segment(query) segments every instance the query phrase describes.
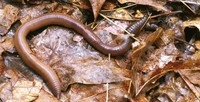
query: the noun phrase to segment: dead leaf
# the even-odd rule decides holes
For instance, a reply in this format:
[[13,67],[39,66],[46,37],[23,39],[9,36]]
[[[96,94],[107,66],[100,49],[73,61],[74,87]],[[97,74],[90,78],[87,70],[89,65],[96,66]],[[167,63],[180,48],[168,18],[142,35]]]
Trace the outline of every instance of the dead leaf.
[[152,0],[117,0],[122,4],[130,2],[137,3],[135,4],[147,5],[151,6],[155,8],[159,11],[166,11],[164,12],[170,11],[162,5],[166,4],[165,3],[165,2],[158,1]]
[[119,19],[124,20],[132,20],[133,19],[129,12],[126,10],[122,8],[116,10],[113,12],[107,14],[111,14],[106,16],[109,16],[109,18],[113,18],[117,19],[121,20]]
[[186,83],[188,86],[196,96],[198,99],[199,101],[200,99],[200,94],[196,87],[192,84],[188,77],[186,77],[182,71],[178,71],[178,72],[183,79]]
[[[73,102],[77,101],[78,102],[93,102],[98,100],[98,102],[104,102],[106,99],[107,94],[108,96],[108,100],[112,102],[122,102],[126,100],[127,100],[128,90],[129,81],[125,82],[121,82],[113,84],[107,84],[93,85],[89,85],[73,84],[70,89],[69,93],[66,95],[69,100],[67,101]],[[89,89],[91,90],[88,90]]]
[[105,1],[106,0],[89,0],[92,7],[94,18],[94,22],[96,22],[98,14],[99,14],[99,12],[101,9]]
[[164,81],[160,83],[159,87],[157,87],[158,89],[151,92],[151,96],[150,100],[153,101],[159,100],[160,101],[167,101],[165,100],[174,101],[189,101],[193,102],[198,100],[195,96],[187,86],[184,81],[180,77],[176,77],[177,74],[173,73],[171,73],[167,74],[162,80]]
[[194,27],[198,28],[199,31],[200,29],[200,18],[195,18],[197,19],[186,21],[184,21],[182,25],[183,27],[183,31],[186,27],[190,28],[194,28]]
[[104,2],[106,3],[104,3],[102,8],[106,10],[112,10],[118,5],[114,4],[116,3],[108,0],[106,1]]
[[39,97],[35,100],[33,101],[36,102],[62,102],[60,101],[56,98],[45,91],[43,90],[41,90],[39,94]]
[[200,59],[200,51],[197,51],[193,54],[192,59],[194,60],[196,60]]
[[3,61],[3,59],[2,61],[0,57],[0,77],[2,75],[5,69],[5,65]]
[[6,5],[3,10],[1,8],[0,11],[0,35],[5,35],[6,34],[13,23],[18,20],[19,9],[11,5]]
[[14,48],[14,39],[9,37],[3,37],[2,39],[1,37],[0,44],[0,55],[2,55],[2,52],[7,51],[13,52]]
[[42,87],[42,83],[36,80],[32,81],[22,80],[20,80],[16,82],[13,88],[12,93],[13,97],[12,100],[18,101],[23,99],[23,101],[32,101],[36,99],[37,98]]
[[2,84],[1,82],[0,93],[0,97],[2,100],[9,101],[22,101],[20,100],[28,101],[32,101],[36,99],[37,98],[42,87],[42,86],[41,82],[37,81],[38,80],[31,81],[25,80],[27,79],[19,78],[21,77],[17,72],[10,70],[6,70],[4,74],[2,75],[1,76],[1,81],[3,77],[4,79]]
[[12,91],[11,93],[12,87],[12,83],[10,82],[4,83],[6,82],[0,84],[0,97],[3,102],[5,102],[10,99],[12,99]]
[[133,95],[135,96],[138,92],[140,90],[138,89],[140,82],[142,76],[141,76],[140,72],[141,68],[138,66],[140,65],[138,61],[140,60],[141,56],[145,51],[149,45],[150,45],[158,39],[163,30],[162,28],[158,28],[158,30],[148,36],[146,40],[142,43],[141,42],[142,46],[141,44],[136,50],[135,48],[132,52],[132,57],[131,55],[133,67],[132,68],[131,74],[132,74],[133,87],[132,94]]
[[174,37],[175,31],[171,29],[167,29],[169,30],[164,31],[160,37],[155,41],[155,44],[159,47],[165,46],[172,42],[174,42]]

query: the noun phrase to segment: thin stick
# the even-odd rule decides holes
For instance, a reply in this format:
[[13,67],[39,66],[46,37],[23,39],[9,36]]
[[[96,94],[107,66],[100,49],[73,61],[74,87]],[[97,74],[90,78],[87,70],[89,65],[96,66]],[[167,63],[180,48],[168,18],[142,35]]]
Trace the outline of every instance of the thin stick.
[[109,94],[109,85],[110,84],[106,83],[106,102],[108,102]]
[[121,8],[125,9],[136,5],[137,4],[130,4],[132,5],[128,5],[123,7],[116,8],[111,10],[101,10],[101,12],[107,12],[114,11],[118,9],[123,9]]
[[179,0],[181,2],[191,11],[195,14],[196,14],[191,7],[184,2],[185,1]]
[[177,14],[178,13],[182,13],[182,11],[175,11],[171,12],[168,12],[156,15],[150,17],[152,18],[150,19],[154,18],[166,15]]

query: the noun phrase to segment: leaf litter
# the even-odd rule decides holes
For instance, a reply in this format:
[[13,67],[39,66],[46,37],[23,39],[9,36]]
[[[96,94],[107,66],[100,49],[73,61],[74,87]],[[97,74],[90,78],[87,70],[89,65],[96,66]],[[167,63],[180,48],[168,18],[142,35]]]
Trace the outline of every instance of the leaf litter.
[[[110,101],[121,102],[128,101],[132,102],[149,101],[199,101],[199,40],[199,25],[198,11],[194,10],[195,14],[189,10],[184,10],[184,4],[181,5],[182,8],[174,8],[174,10],[178,10],[182,12],[173,12],[174,3],[180,3],[184,2],[192,8],[199,6],[191,1],[175,1],[171,0],[165,1],[160,1],[146,0],[146,2],[142,2],[135,0],[103,1],[99,2],[90,0],[91,5],[79,3],[79,1],[70,1],[60,4],[61,1],[27,1],[9,2],[1,1],[1,7],[0,11],[7,10],[6,14],[0,12],[1,17],[9,15],[0,27],[1,32],[0,43],[1,60],[0,69],[1,76],[0,81],[0,99],[3,101],[34,101],[38,102],[43,101],[53,101],[80,102],[87,101],[92,102],[94,101],[101,102]],[[132,50],[128,51],[125,55],[117,57],[110,57],[102,54],[96,50],[86,42],[82,36],[70,29],[58,26],[49,26],[35,32],[28,38],[32,50],[37,57],[45,63],[51,66],[57,72],[62,84],[62,94],[60,99],[56,99],[51,93],[41,78],[26,66],[14,50],[14,45],[12,32],[16,30],[18,24],[17,19],[22,23],[47,12],[58,12],[72,15],[75,19],[79,20],[88,26],[92,26],[96,35],[106,43],[113,45],[120,43],[119,38],[122,39],[126,28],[145,15],[152,13],[153,17],[148,23],[159,26],[156,31],[149,30],[144,27],[137,38],[138,40],[133,43]],[[14,8],[16,11],[11,17],[9,10]],[[108,20],[102,20],[98,13],[107,17]],[[91,15],[95,18],[90,20]],[[191,14],[187,15],[181,16],[184,14]],[[29,6],[31,4],[34,6]]]

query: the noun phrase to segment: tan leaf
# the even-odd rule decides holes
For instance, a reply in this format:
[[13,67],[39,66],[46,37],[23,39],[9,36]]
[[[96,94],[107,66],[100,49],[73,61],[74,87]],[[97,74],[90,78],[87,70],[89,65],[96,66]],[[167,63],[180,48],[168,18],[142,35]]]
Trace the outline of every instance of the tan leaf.
[[101,10],[101,8],[103,5],[105,1],[106,0],[89,0],[91,5],[92,5],[93,13],[94,17],[94,21],[96,21],[98,15],[100,10]]
[[1,8],[0,11],[0,35],[2,35],[6,34],[13,23],[18,20],[19,9],[18,8],[11,5],[6,5],[3,10]]
[[20,80],[15,83],[17,84],[15,84],[12,92],[13,96],[13,100],[18,100],[31,101],[35,100],[37,98],[42,87],[42,86],[41,82],[40,82],[36,80],[32,81]]
[[9,37],[3,37],[2,39],[1,37],[0,44],[0,55],[1,55],[3,51],[11,51],[11,53],[14,49],[14,39]]
[[159,11],[166,11],[164,12],[169,11],[168,9],[163,6],[165,4],[158,1],[152,0],[118,0],[121,4],[128,3],[128,2],[132,2],[137,4],[146,5],[152,6],[158,10]]
[[[95,102],[93,101],[97,100],[101,102],[102,102],[106,100],[107,97],[109,101],[114,102],[122,102],[127,99],[126,98],[125,96],[128,95],[128,89],[129,81],[124,81],[126,82],[118,82],[114,84],[108,84],[92,85],[87,85],[75,84],[71,85],[71,87],[68,94],[66,95],[70,102]],[[108,97],[105,96],[109,95],[108,96]]]
[[39,94],[39,97],[33,102],[61,102],[59,100],[45,91],[43,90],[41,90]]
[[182,25],[183,25],[183,29],[187,28],[186,27],[190,28],[194,28],[194,27],[198,28],[199,31],[200,29],[200,18],[195,18],[197,19],[186,21],[184,21]]

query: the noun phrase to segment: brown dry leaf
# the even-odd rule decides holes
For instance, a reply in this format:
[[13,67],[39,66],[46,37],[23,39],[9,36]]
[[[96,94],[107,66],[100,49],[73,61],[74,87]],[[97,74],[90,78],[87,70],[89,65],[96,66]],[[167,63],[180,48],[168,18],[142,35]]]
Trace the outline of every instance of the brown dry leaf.
[[132,62],[133,66],[132,71],[132,77],[133,85],[134,89],[132,95],[133,93],[133,95],[138,93],[139,89],[138,90],[138,85],[140,84],[139,82],[142,76],[141,75],[141,74],[136,73],[140,71],[138,70],[142,70],[141,69],[139,66],[138,62],[140,58],[143,53],[144,52],[145,52],[148,47],[158,39],[163,30],[162,28],[158,28],[158,30],[148,36],[147,38],[141,46],[135,50],[133,50],[131,58],[132,58]]
[[145,40],[145,42],[147,45],[147,47],[152,44],[159,38],[163,31],[163,29],[162,28],[158,28],[157,30],[148,36],[147,37]]
[[[150,73],[148,73],[149,78],[146,80],[145,81],[145,82],[140,88],[138,92],[142,91],[142,90],[146,92],[149,90],[152,90],[152,88],[158,87],[158,90],[154,90],[150,95],[151,96],[149,100],[151,100],[155,101],[155,99],[158,100],[162,101],[167,100],[175,101],[179,99],[180,100],[186,100],[192,97],[195,100],[197,100],[194,95],[186,85],[187,84],[183,83],[183,80],[180,80],[180,77],[175,77],[175,75],[167,74],[168,72],[173,71],[177,72],[181,71],[182,73],[188,73],[187,70],[199,70],[200,64],[199,60],[188,60],[184,62],[179,61],[175,62],[171,62],[165,65],[165,67],[161,69],[162,68],[157,68],[157,69]],[[198,96],[198,92],[197,91],[195,87],[190,83],[190,88],[192,87],[193,92],[197,93],[196,95]],[[160,78],[165,75],[166,75],[165,78],[166,76],[165,80],[161,79],[163,83],[161,83],[157,80]],[[191,81],[187,79],[186,81]],[[138,95],[139,93],[135,94]],[[182,72],[183,70],[184,72]]]
[[32,8],[32,6],[25,8],[21,9],[20,12],[21,16],[20,14],[20,20],[22,24],[33,18],[41,15],[47,13],[48,10],[49,14],[51,12],[57,12],[65,14],[69,14],[70,15],[74,18],[78,20],[81,20],[82,16],[82,14],[80,10],[76,7],[74,7],[71,5],[64,5],[57,3],[48,3],[50,4],[46,3],[48,4],[45,3],[45,4],[34,6]]
[[149,102],[147,98],[147,96],[146,98],[144,93],[141,94],[140,94],[136,97],[132,98],[131,97],[129,101],[132,102]]
[[[17,102],[20,101],[27,102],[35,100],[40,94],[41,96],[40,92],[42,88],[42,84],[41,82],[37,80],[29,81],[23,78],[15,71],[9,69],[5,71],[3,75],[1,75],[0,80],[1,80],[0,89],[0,96],[1,100],[6,101],[13,101]],[[42,97],[45,98],[49,98],[47,97]]]
[[106,0],[89,0],[92,7],[94,18],[94,22],[96,22],[98,14],[99,14],[99,12],[101,9],[105,1]]
[[157,90],[152,91],[149,97],[150,99],[148,100],[153,101],[170,101],[187,102],[193,102],[198,101],[198,100],[188,87],[185,83],[180,77],[176,77],[176,74],[172,73],[170,73],[166,75],[165,79],[164,80],[163,78],[164,82],[160,83],[162,85],[159,85]]
[[87,10],[92,8],[90,3],[89,0],[68,0],[68,2],[72,3],[78,6],[79,8]]
[[133,19],[129,12],[126,10],[122,8],[115,10],[114,12],[108,13],[110,15],[106,15],[110,17],[108,18],[113,18],[117,19],[121,20],[119,19],[124,20],[132,20]]
[[[168,63],[170,62],[174,62],[175,61],[177,56],[178,56],[179,52],[175,46],[173,40],[174,31],[168,30],[164,32],[163,32],[161,37],[162,41],[162,42],[167,45],[163,46],[160,46],[159,48],[152,51],[148,53],[149,54],[145,56],[148,57],[148,61],[145,61],[145,64],[143,64],[143,72],[147,72],[155,70],[157,67],[162,68]],[[166,39],[162,39],[164,36],[165,38]],[[166,38],[167,36],[168,40]]]
[[178,71],[178,72],[181,77],[186,83],[188,86],[196,96],[198,99],[199,101],[200,99],[200,93],[194,85],[195,84],[192,84],[188,77],[184,75],[185,73],[181,71]]
[[10,51],[13,52],[14,48],[14,39],[12,38],[6,37],[4,37],[0,39],[0,55],[2,55],[2,52],[6,51]]
[[[112,84],[108,84],[92,85],[86,85],[76,84],[72,85],[68,94],[67,95],[68,101],[73,102],[92,102],[96,101],[100,102],[104,102],[106,101],[106,97],[108,94],[108,98],[109,102],[125,102],[123,101],[127,100],[128,93],[128,89],[129,81],[125,82],[120,82]],[[89,89],[91,90],[88,90]]]
[[158,38],[155,42],[156,46],[160,47],[165,46],[172,42],[174,42],[174,37],[175,31],[171,29],[167,29],[166,32],[165,30],[163,34],[162,32],[162,36],[161,34],[160,38]]
[[139,63],[137,63],[140,58],[141,54],[143,54],[143,52],[145,52],[147,47],[153,43],[159,38],[160,34],[162,34],[163,29],[162,28],[158,28],[158,30],[157,30],[153,33],[149,35],[143,43],[142,45],[137,48],[132,50],[133,52],[132,53],[132,57],[131,55],[133,66],[137,68],[138,67],[134,65],[136,65]]
[[11,93],[12,87],[12,83],[10,82],[4,83],[6,82],[0,84],[0,95],[1,101],[5,102],[10,99],[12,99],[12,91]]
[[155,0],[157,1],[153,0],[117,0],[122,4],[130,2],[137,3],[135,4],[147,5],[151,6],[155,8],[159,11],[166,11],[164,12],[169,11],[168,9],[163,6],[163,5],[166,3],[161,1]]
[[17,101],[21,100],[28,101],[32,101],[36,99],[39,95],[39,93],[42,87],[42,83],[36,80],[32,81],[22,80],[18,80],[20,81],[17,81],[13,87],[12,92],[13,98],[11,99],[15,101],[19,100]]
[[5,35],[8,31],[8,30],[14,22],[18,20],[19,9],[11,5],[7,5],[3,8],[5,9],[0,9],[0,35]]
[[184,30],[186,28],[188,27],[189,28],[194,28],[194,27],[198,28],[199,31],[200,29],[200,18],[199,17],[193,20],[185,21],[184,21],[182,25]]
[[195,41],[195,45],[199,50],[200,48],[200,41],[198,40],[199,41]]
[[4,62],[0,57],[0,77],[2,75],[4,71],[6,66],[5,66]]
[[12,100],[13,99],[12,92],[13,85],[19,80],[19,76],[18,75],[15,71],[9,70],[5,70],[4,72],[0,77],[0,99],[4,102],[8,100]]
[[191,82],[192,83],[195,85],[200,85],[200,75],[199,77],[200,70],[199,72],[200,69],[192,69],[194,70],[190,69],[192,70],[181,70],[181,73],[185,73],[184,74],[188,79],[189,77],[189,79]]
[[200,51],[196,51],[194,55],[193,53],[192,59],[193,59],[195,60],[200,59]]
[[56,98],[45,91],[43,90],[41,90],[39,94],[39,98],[38,96],[36,100],[33,101],[36,102],[62,102],[60,101]]
[[111,1],[107,1],[109,0],[105,1],[104,6],[103,4],[103,9],[108,10],[113,10],[116,6],[117,8],[117,5]]

